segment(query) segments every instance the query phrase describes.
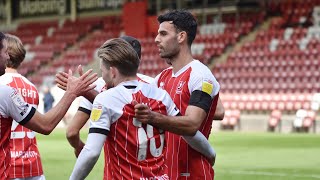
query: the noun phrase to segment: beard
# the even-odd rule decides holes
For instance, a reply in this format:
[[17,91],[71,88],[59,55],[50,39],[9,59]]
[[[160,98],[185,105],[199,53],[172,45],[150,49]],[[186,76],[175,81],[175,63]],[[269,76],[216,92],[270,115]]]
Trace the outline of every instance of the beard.
[[172,63],[170,59],[166,58],[165,60],[167,64],[172,65]]
[[166,63],[170,65],[172,65],[172,62],[178,54],[179,53],[179,49],[177,48],[174,49],[169,52],[166,52],[160,53],[161,58],[165,59]]

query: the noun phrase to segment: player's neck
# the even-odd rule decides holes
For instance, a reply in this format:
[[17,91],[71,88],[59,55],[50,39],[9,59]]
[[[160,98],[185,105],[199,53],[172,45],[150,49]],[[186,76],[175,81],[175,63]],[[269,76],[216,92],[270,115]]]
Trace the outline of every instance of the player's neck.
[[114,80],[114,86],[116,86],[121,83],[123,82],[137,80],[137,77],[135,76],[121,76],[117,78]]
[[172,59],[171,60],[172,65],[173,69],[174,74],[175,73],[177,72],[188,64],[192,61],[193,61],[193,58],[190,51],[180,51],[180,52],[177,56]]
[[6,73],[18,73],[16,69],[10,68],[7,67],[5,70]]

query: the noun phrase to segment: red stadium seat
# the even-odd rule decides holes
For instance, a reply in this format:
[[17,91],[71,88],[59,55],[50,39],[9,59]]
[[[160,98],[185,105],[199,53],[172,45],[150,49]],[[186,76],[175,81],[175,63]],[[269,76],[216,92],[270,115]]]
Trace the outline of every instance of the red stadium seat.
[[282,114],[280,110],[273,110],[271,113],[268,123],[268,131],[270,131],[274,132],[277,127],[278,127],[279,133],[281,130],[281,116]]
[[234,130],[236,126],[237,128],[238,126],[238,130],[242,129],[241,128],[240,117],[240,111],[238,110],[226,110],[225,112],[225,116],[223,120],[222,119],[220,128],[222,129],[229,130]]

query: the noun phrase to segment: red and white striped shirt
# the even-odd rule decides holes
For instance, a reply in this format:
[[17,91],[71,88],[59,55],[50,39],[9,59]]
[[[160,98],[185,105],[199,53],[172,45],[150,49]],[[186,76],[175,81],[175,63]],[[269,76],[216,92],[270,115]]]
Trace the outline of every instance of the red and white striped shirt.
[[128,81],[120,84],[115,87],[101,93],[95,98],[90,118],[90,132],[98,133],[103,132],[108,133],[106,144],[107,148],[105,153],[107,154],[105,161],[107,165],[105,171],[104,178],[107,179],[168,179],[166,167],[164,164],[164,158],[165,146],[164,131],[156,128],[150,125],[143,124],[134,118],[134,107],[131,102],[135,100],[140,103],[146,103],[152,110],[163,114],[176,116],[179,112],[175,105],[169,96],[165,91],[138,81]]
[[[10,143],[11,159],[11,163],[10,178],[24,178],[38,176],[42,175],[43,173],[42,165],[35,135],[35,132],[18,124],[17,122],[13,121],[11,128],[11,138]],[[39,103],[39,95],[37,90],[35,86],[27,79],[21,75],[17,73],[7,73],[0,77],[1,84],[5,84],[18,90],[26,102],[36,108]]]
[[25,102],[23,98],[17,90],[5,85],[0,85],[0,176],[0,180],[5,180],[9,179],[10,163],[11,160],[10,155],[10,135],[11,131],[10,130],[12,125],[13,117],[19,124],[25,124],[31,119],[35,112],[35,108]]
[[[90,115],[92,107],[92,103],[88,100],[86,98],[82,97],[82,98],[80,101],[79,107],[78,111],[79,110]],[[108,152],[109,147],[108,143],[105,143],[104,148],[104,155],[105,159],[104,174],[103,179],[106,180],[108,179],[109,169],[109,167],[108,167],[110,162],[108,160]],[[95,90],[100,93],[101,92],[105,90],[106,90],[105,83],[101,76],[100,78],[93,83],[94,84],[96,85]],[[144,82],[146,83],[150,83],[154,81],[154,79],[148,76],[141,74],[137,73],[137,77],[138,81]]]
[[[205,92],[211,96],[213,100],[207,117],[203,122],[199,130],[201,132],[208,138],[211,131],[213,117],[216,108],[220,86],[211,72],[207,67],[197,60],[194,60],[174,74],[171,67],[166,69],[159,74],[155,79],[157,86],[167,91],[181,112],[182,115],[184,115],[190,99],[192,92],[196,91],[196,90]],[[210,180],[214,179],[214,172],[210,164],[204,156],[190,147],[183,139],[182,136],[174,134],[175,133],[166,132],[167,147],[166,160],[166,164],[168,167],[169,173],[168,171],[169,178],[174,180],[179,179],[201,180],[210,179]]]
[[[107,157],[108,157],[108,153],[109,145],[108,143],[105,143],[104,146],[105,159],[104,176],[103,178],[104,180],[108,180],[108,174],[111,172],[107,172],[110,170],[109,167],[108,168],[110,162],[109,161]],[[148,83],[150,83],[154,81],[154,78],[138,73],[137,72],[137,77],[138,81]]]

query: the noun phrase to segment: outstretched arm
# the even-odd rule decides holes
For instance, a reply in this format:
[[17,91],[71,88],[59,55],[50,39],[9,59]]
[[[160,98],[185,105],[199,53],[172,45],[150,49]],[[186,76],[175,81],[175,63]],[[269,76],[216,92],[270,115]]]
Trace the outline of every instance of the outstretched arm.
[[34,110],[30,115],[32,118],[28,121],[20,123],[30,129],[42,134],[49,135],[52,131],[65,115],[68,109],[75,98],[92,89],[96,86],[91,84],[98,78],[96,73],[89,76],[92,70],[87,71],[87,72],[78,78],[74,77],[70,69],[68,77],[68,85],[66,91],[64,95],[57,105],[45,114],[44,115]]

